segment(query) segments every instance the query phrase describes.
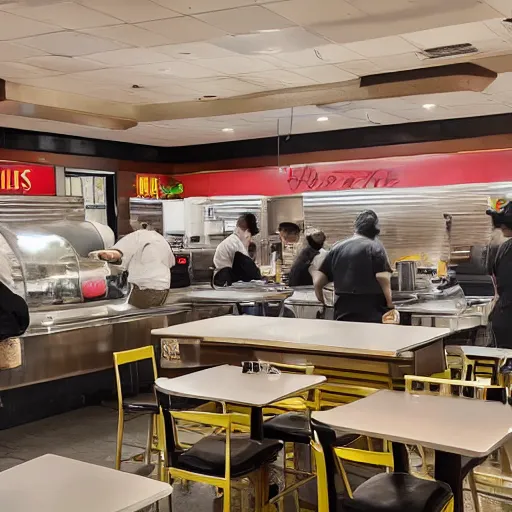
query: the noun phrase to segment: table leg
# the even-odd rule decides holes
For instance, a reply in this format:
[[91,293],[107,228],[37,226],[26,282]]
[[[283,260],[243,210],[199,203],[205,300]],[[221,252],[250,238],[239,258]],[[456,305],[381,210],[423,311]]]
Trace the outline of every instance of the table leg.
[[392,442],[392,446],[394,465],[394,471],[398,472],[407,473],[409,472],[409,459],[407,450],[404,444]]
[[461,469],[461,457],[462,456],[441,451],[435,451],[435,479],[446,483],[451,487],[454,497],[454,512],[463,512],[463,481]]
[[285,306],[285,302],[284,300],[280,302],[278,317],[282,317],[284,316]]
[[261,316],[266,317],[267,315],[266,307],[266,303],[265,302],[261,302]]
[[242,307],[240,303],[235,303],[234,306],[234,311],[236,315],[243,315],[243,311]]
[[250,435],[251,439],[259,441],[263,440],[263,412],[262,408],[256,407],[251,407],[251,424],[250,431],[251,431]]

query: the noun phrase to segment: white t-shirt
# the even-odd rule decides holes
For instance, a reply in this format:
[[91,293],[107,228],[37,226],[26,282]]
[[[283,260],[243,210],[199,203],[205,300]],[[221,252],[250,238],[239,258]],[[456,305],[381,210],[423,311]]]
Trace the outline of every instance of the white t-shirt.
[[247,248],[250,242],[250,235],[247,231],[243,231],[237,228],[234,233],[229,236],[218,245],[215,252],[213,261],[216,271],[227,267],[231,268],[233,264],[235,253],[238,252],[248,256],[248,252]]
[[165,290],[170,288],[171,277],[170,270],[175,264],[175,260],[173,252],[165,238],[156,231],[141,229],[127,235],[117,242],[112,248],[122,252],[122,265],[128,272],[128,282],[138,286],[142,290],[148,289],[157,290]]

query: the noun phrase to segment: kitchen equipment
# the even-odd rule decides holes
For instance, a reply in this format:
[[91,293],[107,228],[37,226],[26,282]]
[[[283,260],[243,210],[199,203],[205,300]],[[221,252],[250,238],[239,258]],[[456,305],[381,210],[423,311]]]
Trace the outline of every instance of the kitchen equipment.
[[396,266],[398,273],[398,287],[399,291],[414,291],[416,287],[416,283],[417,261],[398,261]]
[[175,266],[171,270],[171,289],[187,287],[191,285],[190,275],[189,271],[190,261],[190,253],[185,251],[181,252],[175,252]]

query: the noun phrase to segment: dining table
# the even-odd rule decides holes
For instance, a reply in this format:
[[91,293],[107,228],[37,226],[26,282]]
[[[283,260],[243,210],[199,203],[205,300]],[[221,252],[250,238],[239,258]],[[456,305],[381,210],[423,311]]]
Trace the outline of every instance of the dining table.
[[0,511],[5,512],[136,512],[170,495],[173,489],[169,484],[148,478],[52,454],[47,454],[0,472]]
[[[462,483],[462,457],[478,459],[485,458],[507,442],[512,437],[512,407],[507,404],[477,400],[468,398],[439,396],[405,393],[401,391],[381,390],[369,396],[349,404],[324,411],[313,412],[312,418],[337,430],[348,433],[355,433],[392,442],[393,446],[418,445],[435,450],[435,478],[450,485],[454,495],[455,512],[463,512]],[[395,457],[395,471],[408,471],[407,462],[404,457]],[[394,449],[393,453],[400,453]]]
[[241,366],[221,365],[174,378],[158,378],[155,383],[156,390],[160,392],[171,396],[172,407],[172,396],[191,398],[229,404],[247,406],[251,411],[251,438],[257,440],[263,439],[263,408],[284,399],[301,394],[318,386],[326,381],[326,377],[319,375],[311,375],[288,373],[243,373]]

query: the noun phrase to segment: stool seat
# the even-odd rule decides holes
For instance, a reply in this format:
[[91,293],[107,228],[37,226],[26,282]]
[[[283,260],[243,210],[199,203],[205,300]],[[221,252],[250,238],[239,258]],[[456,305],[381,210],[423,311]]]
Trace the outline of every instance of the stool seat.
[[123,410],[127,412],[138,412],[147,413],[158,414],[159,410],[156,397],[153,393],[147,393],[145,394],[139,394],[132,397],[126,398],[123,399]]
[[[222,435],[211,435],[200,440],[189,449],[178,456],[174,467],[181,469],[211,476],[224,477],[225,471],[226,437]],[[264,465],[275,461],[279,452],[282,448],[282,443],[274,440],[255,441],[244,435],[231,435],[231,478],[244,476],[259,469]]]
[[353,500],[345,496],[338,496],[336,511],[342,512],[441,512],[453,496],[448,485],[437,481],[423,479],[404,473],[382,473],[371,478],[359,486],[353,493]]
[[290,443],[309,444],[312,436],[309,418],[304,414],[295,412],[290,412],[275,416],[263,424],[263,431],[265,439],[275,439]]

